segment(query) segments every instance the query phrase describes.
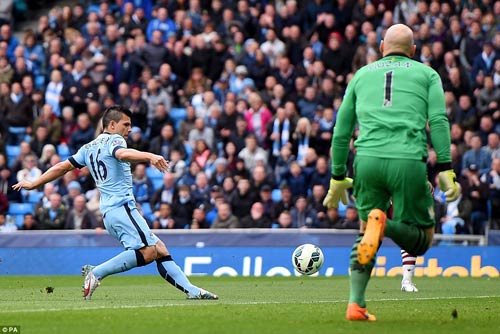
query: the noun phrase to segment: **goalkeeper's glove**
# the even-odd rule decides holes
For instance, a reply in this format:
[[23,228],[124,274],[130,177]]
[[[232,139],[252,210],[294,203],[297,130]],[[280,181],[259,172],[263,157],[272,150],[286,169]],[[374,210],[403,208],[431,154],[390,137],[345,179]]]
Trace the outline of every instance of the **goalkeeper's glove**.
[[353,180],[350,178],[345,178],[341,180],[336,180],[332,178],[330,182],[330,186],[327,194],[323,202],[323,205],[328,208],[337,208],[339,200],[346,205],[348,204],[348,196],[347,189],[352,187]]
[[439,180],[439,186],[440,190],[444,192],[446,197],[446,202],[453,202],[459,197],[461,190],[459,183],[456,182],[456,175],[453,170],[450,169],[439,172],[438,176]]

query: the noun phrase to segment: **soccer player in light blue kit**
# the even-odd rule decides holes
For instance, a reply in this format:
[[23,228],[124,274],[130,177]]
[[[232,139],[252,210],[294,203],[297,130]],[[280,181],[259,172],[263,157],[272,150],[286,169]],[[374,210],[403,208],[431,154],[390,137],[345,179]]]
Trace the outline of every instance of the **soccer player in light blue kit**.
[[90,300],[93,293],[105,277],[156,261],[159,274],[168,282],[185,293],[189,299],[219,299],[216,295],[191,284],[185,274],[173,260],[164,243],[155,235],[151,232],[146,222],[137,209],[132,190],[132,178],[130,166],[130,162],[148,162],[162,172],[168,172],[169,164],[162,156],[127,148],[126,139],[131,129],[131,111],[124,107],[116,105],[108,108],[102,117],[104,132],[92,141],[80,148],[78,152],[68,159],[53,166],[34,181],[22,181],[12,186],[16,190],[24,189],[29,190],[35,189],[77,168],[88,167],[101,194],[100,205],[106,230],[120,242],[126,250],[111,259],[97,266],[87,265],[82,266],[82,273],[84,277],[84,299]]

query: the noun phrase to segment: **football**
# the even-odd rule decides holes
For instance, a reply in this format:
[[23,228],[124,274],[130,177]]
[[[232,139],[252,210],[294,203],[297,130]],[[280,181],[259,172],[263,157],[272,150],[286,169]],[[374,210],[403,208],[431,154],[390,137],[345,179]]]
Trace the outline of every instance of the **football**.
[[292,258],[293,265],[297,272],[306,275],[311,275],[319,271],[322,266],[324,261],[324,257],[322,251],[318,246],[311,244],[304,244],[299,246],[294,250]]

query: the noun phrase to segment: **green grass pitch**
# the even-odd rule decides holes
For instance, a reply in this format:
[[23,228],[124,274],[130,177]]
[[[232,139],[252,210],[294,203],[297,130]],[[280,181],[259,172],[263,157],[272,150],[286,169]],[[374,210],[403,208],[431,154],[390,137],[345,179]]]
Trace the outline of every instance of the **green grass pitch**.
[[361,333],[365,334],[400,333],[454,333],[500,333],[500,280],[484,278],[419,278],[415,280],[420,292],[413,294],[400,292],[400,278],[372,278],[367,291],[368,309],[379,318],[375,323],[347,322],[344,317],[348,294],[348,277],[278,277],[270,278],[238,277],[191,277],[192,282],[220,295],[220,301],[202,301],[186,300],[183,294],[156,276],[130,276],[118,275],[106,278],[96,291],[91,301],[83,301],[81,295],[82,278],[78,276],[0,276],[0,326],[20,325],[22,334],[33,333],[170,333],[210,333],[219,334],[274,333]]

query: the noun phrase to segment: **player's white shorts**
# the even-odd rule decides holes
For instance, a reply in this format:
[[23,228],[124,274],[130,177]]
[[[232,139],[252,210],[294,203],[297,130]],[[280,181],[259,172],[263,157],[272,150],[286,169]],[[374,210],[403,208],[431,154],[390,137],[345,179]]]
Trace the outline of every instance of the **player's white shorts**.
[[104,216],[104,224],[108,232],[118,240],[125,249],[139,249],[148,246],[152,246],[156,244],[159,239],[156,235],[152,233],[146,221],[139,212],[133,200],[118,207],[109,210]]

